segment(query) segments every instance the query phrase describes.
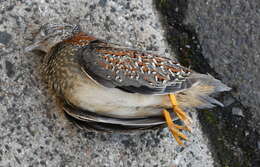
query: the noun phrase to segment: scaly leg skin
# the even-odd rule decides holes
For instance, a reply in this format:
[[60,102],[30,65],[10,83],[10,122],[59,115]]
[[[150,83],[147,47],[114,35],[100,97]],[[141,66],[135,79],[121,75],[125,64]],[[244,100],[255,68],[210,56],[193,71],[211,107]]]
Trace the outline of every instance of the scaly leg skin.
[[190,124],[191,126],[192,120],[192,119],[180,108],[174,95],[173,94],[169,94],[169,97],[173,107],[173,110],[176,114],[184,123],[189,131],[191,131]]
[[162,111],[164,116],[169,129],[176,140],[180,145],[183,145],[183,141],[182,143],[181,138],[185,140],[188,140],[188,138],[182,133],[177,129],[187,130],[187,127],[183,126],[181,126],[174,124],[171,118],[170,113],[166,110],[165,109]]

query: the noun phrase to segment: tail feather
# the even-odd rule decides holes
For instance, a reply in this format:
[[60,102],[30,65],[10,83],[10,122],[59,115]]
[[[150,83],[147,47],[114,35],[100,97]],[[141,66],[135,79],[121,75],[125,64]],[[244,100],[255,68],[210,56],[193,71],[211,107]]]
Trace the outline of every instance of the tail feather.
[[208,74],[206,74],[208,75],[195,73],[188,78],[194,83],[191,88],[185,90],[177,93],[177,99],[181,107],[186,108],[193,108],[202,109],[216,107],[214,106],[218,105],[223,107],[223,104],[209,95],[213,95],[218,93],[231,90],[231,89],[220,81]]

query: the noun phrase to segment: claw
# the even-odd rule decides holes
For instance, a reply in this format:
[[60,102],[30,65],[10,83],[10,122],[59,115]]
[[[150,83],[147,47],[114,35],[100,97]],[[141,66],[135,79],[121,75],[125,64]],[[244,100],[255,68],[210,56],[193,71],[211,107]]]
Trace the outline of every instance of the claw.
[[164,116],[169,129],[177,142],[179,143],[177,144],[183,145],[183,141],[182,143],[181,138],[185,140],[188,140],[188,138],[182,133],[177,129],[187,130],[187,127],[174,124],[171,118],[170,113],[166,110],[164,108],[163,113]]

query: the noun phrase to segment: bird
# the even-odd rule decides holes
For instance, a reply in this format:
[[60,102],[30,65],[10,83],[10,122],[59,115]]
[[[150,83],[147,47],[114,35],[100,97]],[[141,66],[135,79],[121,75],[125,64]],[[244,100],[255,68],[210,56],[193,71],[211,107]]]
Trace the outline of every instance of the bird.
[[[51,24],[49,23],[42,26],[36,36],[33,44],[25,48],[26,52],[37,51],[41,51],[45,54],[42,65],[42,70],[43,78],[56,95],[62,102],[62,107],[69,118],[95,128],[104,130],[116,128],[123,129],[146,129],[166,124],[176,141],[183,146],[183,141],[188,139],[186,135],[181,131],[191,131],[192,119],[185,111],[204,108],[211,108],[217,105],[223,106],[223,104],[209,95],[230,90],[230,88],[209,74],[201,74],[181,65],[174,59],[159,55],[152,52],[135,49],[108,42],[85,33],[79,25],[65,24]],[[173,121],[179,119],[183,124],[178,124]]]

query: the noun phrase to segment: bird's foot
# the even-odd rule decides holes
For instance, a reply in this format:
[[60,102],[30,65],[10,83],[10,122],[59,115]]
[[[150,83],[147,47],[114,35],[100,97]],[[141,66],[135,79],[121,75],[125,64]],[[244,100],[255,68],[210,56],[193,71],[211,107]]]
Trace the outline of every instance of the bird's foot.
[[173,94],[169,94],[169,97],[173,107],[173,110],[176,114],[184,123],[187,129],[187,130],[191,131],[191,127],[192,119],[180,108],[174,95]]
[[169,129],[177,142],[181,145],[183,145],[183,141],[182,143],[181,139],[188,140],[188,139],[184,134],[179,131],[180,130],[190,130],[185,126],[176,125],[175,122],[174,124],[171,118],[170,113],[166,110],[164,108],[163,113],[164,116]]

